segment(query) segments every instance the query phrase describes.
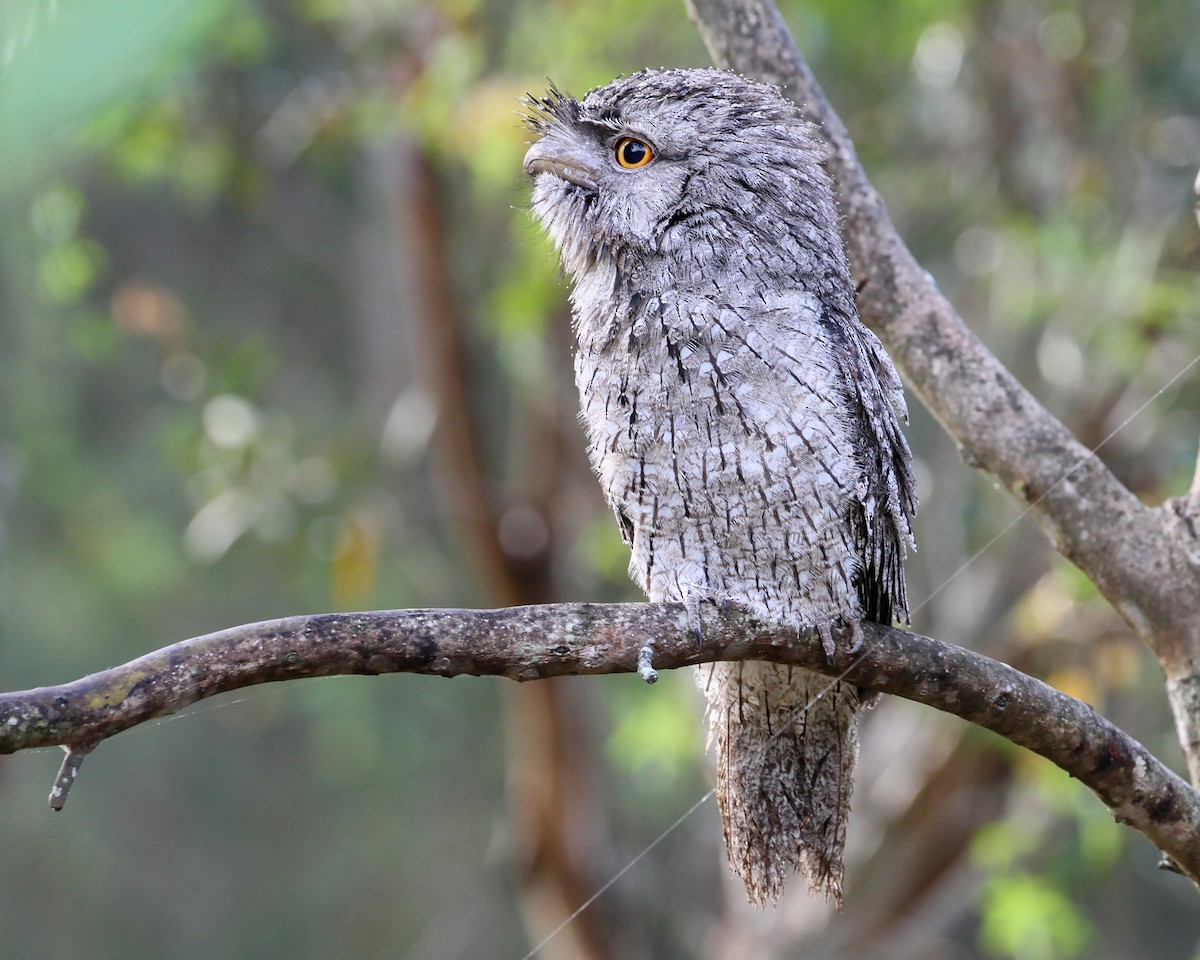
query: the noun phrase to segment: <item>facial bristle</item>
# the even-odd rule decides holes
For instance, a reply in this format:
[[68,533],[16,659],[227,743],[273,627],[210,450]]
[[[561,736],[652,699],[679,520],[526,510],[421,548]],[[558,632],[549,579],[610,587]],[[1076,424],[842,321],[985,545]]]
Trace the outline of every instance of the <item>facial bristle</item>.
[[564,126],[577,122],[580,112],[579,103],[573,98],[561,92],[552,82],[545,95],[541,96],[528,93],[521,100],[524,124],[530,131],[539,136],[543,136],[556,126]]

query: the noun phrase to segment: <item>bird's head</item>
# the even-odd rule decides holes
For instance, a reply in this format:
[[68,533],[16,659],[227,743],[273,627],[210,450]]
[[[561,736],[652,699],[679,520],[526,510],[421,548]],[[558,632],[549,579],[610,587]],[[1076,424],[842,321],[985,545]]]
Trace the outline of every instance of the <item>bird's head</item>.
[[544,96],[526,98],[529,127],[538,137],[525,155],[524,170],[534,178],[533,209],[559,249],[567,272],[578,275],[601,259],[673,255],[703,247],[717,249],[756,241],[777,246],[783,234],[804,232],[804,223],[835,218],[819,149],[796,107],[773,87],[723,70],[645,70],[592,90],[579,102],[553,88]]

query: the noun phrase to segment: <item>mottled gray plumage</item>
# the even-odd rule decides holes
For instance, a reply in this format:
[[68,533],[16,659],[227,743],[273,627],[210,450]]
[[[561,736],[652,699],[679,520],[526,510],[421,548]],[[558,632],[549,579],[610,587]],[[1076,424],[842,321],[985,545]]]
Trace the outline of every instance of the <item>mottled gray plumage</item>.
[[[832,193],[816,142],[795,107],[774,88],[719,70],[644,71],[591,91],[580,103],[555,91],[530,101],[532,129],[539,135],[524,164],[535,180],[532,209],[550,234],[573,281],[572,301],[577,344],[575,367],[591,460],[632,552],[631,573],[653,601],[685,601],[695,617],[701,600],[733,602],[761,618],[829,636],[832,625],[907,617],[902,565],[916,503],[909,451],[899,426],[906,415],[901,383],[876,338],[858,320]],[[702,666],[697,679],[709,702],[710,744],[716,747],[721,807],[730,861],[755,902],[774,901],[793,870],[804,871],[813,890],[841,899],[842,853],[857,744],[858,688],[809,672],[761,662]]]

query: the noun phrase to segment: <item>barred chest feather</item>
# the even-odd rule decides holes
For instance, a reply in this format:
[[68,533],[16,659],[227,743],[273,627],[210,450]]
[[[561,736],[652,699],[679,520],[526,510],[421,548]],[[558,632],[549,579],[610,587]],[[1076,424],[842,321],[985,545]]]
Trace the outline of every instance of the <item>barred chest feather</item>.
[[[849,404],[817,298],[801,289],[751,297],[709,286],[675,288],[662,295],[636,293],[623,299],[617,316],[590,307],[599,302],[581,284],[575,298],[578,344],[575,367],[592,463],[632,549],[630,572],[652,600],[731,600],[746,607],[757,616],[801,628],[863,615],[855,587],[859,563],[849,515],[861,470],[854,457],[853,421],[845,414]],[[592,273],[604,283],[606,270]]]

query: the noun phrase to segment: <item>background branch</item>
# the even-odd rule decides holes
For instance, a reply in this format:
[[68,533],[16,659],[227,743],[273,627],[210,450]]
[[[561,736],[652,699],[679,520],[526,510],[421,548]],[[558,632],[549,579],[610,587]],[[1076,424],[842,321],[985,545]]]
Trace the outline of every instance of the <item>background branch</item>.
[[523,681],[565,675],[637,672],[640,647],[653,645],[658,668],[671,668],[717,660],[754,659],[793,664],[929,705],[981,726],[1042,755],[1088,786],[1118,819],[1145,834],[1192,880],[1200,884],[1200,796],[1138,743],[1083,703],[999,661],[927,637],[876,624],[863,624],[868,642],[852,663],[829,664],[814,637],[798,643],[790,629],[769,627],[738,613],[708,615],[703,647],[697,647],[681,604],[560,604],[487,610],[418,610],[300,616],[242,626],[188,640],[70,683],[0,696],[0,753],[59,744],[80,755],[120,731],[218,693],[266,682],[316,676],[408,672],[443,676],[492,675]]

